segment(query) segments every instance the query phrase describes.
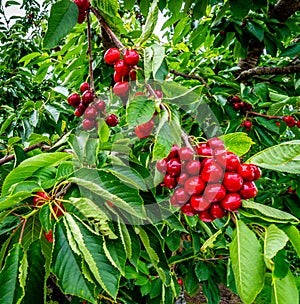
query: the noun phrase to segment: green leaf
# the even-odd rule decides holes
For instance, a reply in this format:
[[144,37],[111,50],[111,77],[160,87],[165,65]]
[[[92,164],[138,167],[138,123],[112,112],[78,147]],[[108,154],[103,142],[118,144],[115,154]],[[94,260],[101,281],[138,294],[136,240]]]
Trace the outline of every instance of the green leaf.
[[1,122],[0,135],[2,135],[11,124],[14,120],[15,122],[16,116],[15,112],[14,114],[11,114],[2,124]]
[[229,246],[232,268],[234,273],[237,291],[242,301],[249,304],[253,302],[262,289],[264,284],[264,271],[265,273],[264,261],[261,246],[255,235],[241,220],[236,220],[236,229],[234,230],[233,239]]
[[7,195],[13,185],[24,181],[28,178],[32,176],[35,172],[41,168],[58,165],[59,163],[72,157],[70,154],[61,152],[56,152],[52,153],[45,153],[39,154],[23,161],[20,165],[9,173],[6,177],[3,183],[2,190],[2,195]]
[[220,137],[224,142],[225,147],[229,151],[241,156],[245,154],[249,151],[251,147],[254,143],[250,137],[245,133],[241,132],[235,132],[237,133],[232,133],[226,134]]
[[297,97],[289,97],[283,100],[272,104],[268,110],[267,114],[272,116],[281,115],[283,114],[283,110],[285,106],[293,105],[294,103],[295,105],[298,100]]
[[54,48],[58,44],[59,40],[67,35],[72,29],[75,25],[77,21],[78,13],[78,9],[77,5],[73,2],[68,0],[61,0],[61,1],[54,3],[51,8],[47,31],[44,38],[43,45],[46,48]]
[[163,46],[156,44],[154,44],[150,46],[153,50],[152,65],[152,72],[154,76],[155,76],[157,72],[160,68],[164,60],[165,54],[165,49]]
[[264,168],[282,172],[285,172],[299,174],[300,172],[300,140],[295,140],[293,141],[285,142],[268,148],[256,154],[246,161],[247,163],[251,163]]
[[294,44],[289,46],[281,52],[279,56],[282,57],[289,57],[293,58],[298,55],[299,55],[300,51],[300,43],[296,43],[298,44]]
[[126,251],[126,255],[130,260],[132,256],[132,250],[131,237],[126,225],[119,220],[118,221],[118,226],[119,230],[120,238],[124,247],[125,253]]
[[283,227],[282,229],[286,234],[289,238],[290,241],[295,249],[296,252],[299,257],[300,257],[300,233],[298,229],[294,226],[290,225],[290,226]]
[[14,215],[9,215],[0,220],[0,235],[1,235],[10,231],[17,227],[21,222],[20,218]]
[[20,243],[16,243],[13,247],[9,252],[5,260],[5,264],[0,273],[0,287],[1,285],[0,294],[0,304],[14,304],[18,302],[23,296],[23,291],[20,285],[19,278],[19,269],[21,261],[23,257],[23,252]]
[[251,8],[253,7],[253,1],[251,0],[244,2],[246,1],[238,0],[230,0],[229,2],[231,11],[235,18],[242,18],[246,16]]
[[149,39],[153,32],[157,22],[158,18],[158,0],[154,0],[152,3],[148,13],[146,21],[141,35],[139,39],[137,40],[136,45],[141,45]]
[[264,30],[259,24],[249,21],[247,21],[246,26],[249,32],[254,36],[260,41],[262,41],[264,38]]
[[218,284],[216,283],[214,279],[210,278],[208,280],[203,282],[203,292],[208,300],[208,304],[219,304],[220,302],[220,292]]
[[201,0],[196,3],[193,9],[193,16],[195,19],[199,19],[206,15],[206,9],[208,4],[208,0]]
[[40,52],[34,52],[29,54],[28,54],[22,57],[18,62],[19,63],[20,63],[24,62],[24,66],[25,66],[33,59],[42,55],[41,54]]
[[153,56],[154,52],[151,46],[144,48],[144,69],[145,79],[147,80],[151,78],[152,72],[152,64]]
[[278,251],[285,247],[286,243],[287,243],[288,239],[287,235],[280,229],[275,225],[271,224],[266,230],[265,236],[264,251],[265,258],[270,259],[271,259],[276,255]]
[[299,302],[299,293],[296,285],[295,280],[291,272],[289,271],[287,275],[282,279],[273,279],[273,282],[272,287],[273,285],[272,293],[271,304],[298,304]]

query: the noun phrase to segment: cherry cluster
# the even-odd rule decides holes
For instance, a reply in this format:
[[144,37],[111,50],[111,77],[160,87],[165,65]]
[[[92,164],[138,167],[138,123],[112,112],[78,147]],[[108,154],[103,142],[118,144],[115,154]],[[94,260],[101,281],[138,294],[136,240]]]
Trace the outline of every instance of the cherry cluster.
[[227,99],[228,102],[233,105],[234,110],[242,112],[252,111],[253,109],[252,105],[241,100],[242,99],[238,96],[236,95],[234,96],[229,96]]
[[297,121],[293,116],[284,116],[282,120],[286,123],[287,126],[292,127],[298,126],[296,127],[300,128],[300,120]]
[[216,137],[205,142],[198,144],[192,148],[173,146],[167,158],[161,160],[156,163],[157,170],[165,175],[163,181],[162,186],[174,190],[170,200],[171,204],[176,207],[180,207],[182,212],[191,216],[198,215],[202,221],[209,222],[215,219],[224,217],[228,211],[237,211],[240,207],[242,203],[242,199],[249,199],[255,197],[258,191],[254,182],[260,178],[261,172],[257,166],[252,164],[242,164],[238,156],[232,152],[227,151],[222,140]]
[[84,22],[87,12],[87,11],[90,6],[90,1],[88,0],[74,0],[74,3],[77,5],[79,13],[78,16],[77,23],[81,24],[82,23]]
[[121,52],[116,48],[110,48],[105,52],[104,57],[105,62],[110,65],[114,65],[114,78],[115,84],[113,88],[113,92],[120,97],[127,97],[129,93],[130,87],[129,80],[135,81],[137,76],[136,73],[135,68],[139,61],[140,57],[137,51],[128,49],[124,52],[123,59],[121,59]]

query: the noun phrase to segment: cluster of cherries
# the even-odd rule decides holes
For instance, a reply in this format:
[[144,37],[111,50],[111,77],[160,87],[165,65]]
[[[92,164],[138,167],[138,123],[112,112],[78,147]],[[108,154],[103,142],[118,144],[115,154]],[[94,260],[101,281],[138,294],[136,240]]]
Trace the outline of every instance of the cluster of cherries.
[[135,68],[139,61],[140,57],[137,51],[133,50],[127,49],[123,55],[123,59],[121,59],[121,52],[116,48],[110,48],[105,52],[104,57],[105,62],[110,65],[114,65],[114,78],[115,84],[113,88],[113,92],[120,97],[127,97],[129,93],[130,87],[129,80],[135,81],[137,76],[136,73]]
[[[100,116],[105,117],[106,113],[106,104],[104,100],[100,99],[94,101],[95,97],[94,93],[90,90],[90,86],[86,81],[80,85],[80,92],[82,93],[82,97],[77,93],[73,93],[68,96],[67,101],[70,105],[76,108],[74,114],[75,116],[79,117],[83,115],[85,116],[82,122],[82,127],[86,130],[92,130],[93,128],[97,128],[97,117]],[[106,118],[106,124],[112,127],[118,125],[118,117],[114,114],[109,114]]]
[[225,217],[228,211],[237,211],[240,207],[242,203],[242,199],[249,199],[255,197],[258,191],[254,182],[260,178],[261,172],[257,166],[252,164],[242,164],[238,156],[235,154],[226,150],[221,139],[216,137],[211,139],[204,143],[200,143],[193,147],[194,151],[188,147],[179,147],[174,144],[167,158],[157,161],[156,166],[158,171],[165,174],[162,185],[169,189],[175,189],[170,199],[171,204],[176,207],[180,207],[182,212],[190,216],[198,215],[202,221],[209,222],[215,219]]
[[87,11],[90,6],[90,1],[88,0],[74,0],[74,3],[77,5],[79,13],[78,16],[77,23],[81,24],[82,23],[84,22],[87,12]]
[[296,127],[300,128],[300,120],[297,121],[293,116],[284,116],[282,120],[286,123],[287,126],[292,127],[298,126]]

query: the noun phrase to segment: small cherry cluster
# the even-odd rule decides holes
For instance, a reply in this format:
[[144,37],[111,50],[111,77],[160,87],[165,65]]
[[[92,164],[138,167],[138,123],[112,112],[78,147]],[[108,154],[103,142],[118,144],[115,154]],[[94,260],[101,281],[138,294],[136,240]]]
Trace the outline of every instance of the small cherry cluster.
[[105,62],[110,65],[114,65],[114,78],[115,84],[113,88],[113,93],[120,97],[127,97],[129,93],[130,87],[129,80],[134,81],[136,80],[137,74],[136,76],[135,66],[138,64],[140,57],[136,50],[131,50],[127,49],[124,54],[121,60],[121,52],[116,48],[110,48],[105,52],[104,57]]
[[174,144],[168,157],[157,162],[156,167],[159,172],[165,174],[162,185],[169,189],[175,189],[170,199],[171,204],[176,207],[180,207],[182,212],[190,216],[198,215],[202,221],[209,222],[215,219],[225,217],[228,211],[237,211],[240,207],[242,203],[242,199],[249,199],[255,197],[258,191],[254,182],[260,178],[261,172],[257,166],[252,164],[242,164],[238,156],[235,154],[226,150],[221,139],[216,137],[209,140],[205,143],[200,143],[193,147],[194,151],[188,147],[179,147]]
[[87,12],[87,11],[90,6],[90,1],[88,0],[74,0],[74,3],[77,5],[79,13],[78,16],[77,23],[81,24],[82,23],[84,22]]
[[299,129],[300,127],[300,120],[297,121],[293,116],[285,116],[281,119],[286,123],[286,125],[290,127],[295,127],[296,125]]

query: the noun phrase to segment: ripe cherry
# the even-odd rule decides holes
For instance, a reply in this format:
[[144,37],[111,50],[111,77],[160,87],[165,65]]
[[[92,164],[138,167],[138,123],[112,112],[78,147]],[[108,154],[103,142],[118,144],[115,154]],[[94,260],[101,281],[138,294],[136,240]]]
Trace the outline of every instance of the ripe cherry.
[[238,165],[240,164],[240,160],[238,156],[232,152],[227,152],[226,155],[226,168],[225,166],[226,171],[233,171],[237,170]]
[[215,218],[224,218],[222,217],[226,216],[227,212],[223,209],[219,203],[214,203],[210,206],[209,210],[210,214]]
[[88,9],[90,5],[90,1],[88,0],[74,0],[74,3],[76,3],[78,7],[79,11],[79,12],[83,12],[87,10]]
[[231,211],[236,211],[241,205],[242,204],[241,197],[239,194],[235,193],[228,193],[225,198],[220,202],[221,206],[226,210]]
[[201,169],[201,165],[200,161],[196,160],[192,160],[188,161],[185,165],[185,167],[184,167],[186,172],[191,175],[199,175]]
[[158,160],[156,164],[156,167],[158,171],[162,173],[166,173],[167,169],[167,159],[163,158],[165,159]]
[[168,158],[174,158],[178,157],[178,153],[179,149],[178,145],[174,144],[171,149],[170,154],[169,152]]
[[116,63],[120,58],[120,51],[116,48],[111,48],[107,50],[104,55],[104,59],[107,64],[112,65]]
[[167,163],[167,171],[171,176],[175,177],[179,175],[180,175],[182,166],[180,160],[177,158],[171,158]]
[[189,195],[185,192],[183,188],[177,188],[174,192],[170,199],[171,204],[176,207],[180,207],[184,205],[189,199]]
[[124,97],[128,96],[129,90],[130,90],[130,86],[129,82],[123,81],[116,83],[113,88],[113,92],[118,96],[120,97]]
[[62,204],[59,204],[59,208],[58,205],[55,205],[53,208],[53,210],[56,216],[59,217],[63,216],[64,215],[63,211],[65,211],[65,210]]
[[298,120],[296,124],[297,127],[300,128],[300,120]]
[[151,120],[143,124],[139,125],[135,128],[135,134],[140,138],[144,138],[149,137],[154,127],[154,121],[152,118]]
[[108,126],[113,127],[117,125],[118,125],[119,119],[118,121],[118,117],[114,114],[109,114],[106,119],[106,123]]
[[78,117],[82,116],[84,113],[86,109],[86,105],[85,105],[82,103],[80,103],[76,109],[74,113],[75,116]]
[[90,86],[89,83],[85,82],[81,84],[80,87],[80,92],[83,93],[88,90],[90,90]]
[[129,65],[133,66],[138,64],[140,56],[139,55],[137,51],[135,50],[126,50],[126,51],[123,57],[124,61],[127,65]]
[[198,155],[205,157],[213,156],[212,155],[212,150],[209,146],[204,143],[197,145],[196,148]]
[[250,130],[252,126],[252,122],[247,120],[245,121],[244,122],[244,127],[248,130]]
[[259,179],[261,177],[262,173],[260,168],[253,164],[250,164],[252,167],[254,171],[254,176],[255,174],[253,181],[255,181]]
[[186,204],[182,206],[180,210],[181,210],[181,212],[189,216],[193,216],[197,214],[197,213],[192,207],[190,203],[186,203]]
[[86,118],[84,120],[83,118],[82,125],[83,129],[86,130],[90,130],[94,128],[95,126],[95,120],[91,120]]
[[137,75],[136,71],[132,69],[129,73],[129,77],[131,81],[136,81],[137,77]]
[[225,150],[224,143],[221,139],[217,137],[212,137],[214,138],[209,139],[207,143],[209,147],[213,148],[211,149],[216,149],[216,148]]
[[183,286],[183,280],[180,278],[178,278],[177,281],[180,286]]
[[192,195],[190,199],[190,203],[193,209],[199,212],[206,210],[210,207],[211,202],[207,201],[202,195]]
[[192,160],[194,156],[194,152],[188,147],[181,147],[178,152],[180,160],[183,161],[185,161]]
[[232,97],[233,102],[234,102],[238,103],[242,101],[241,100],[239,96],[236,95]]
[[82,95],[82,103],[87,106],[88,105],[92,102],[93,102],[95,96],[94,95],[92,91],[88,90],[86,90]]
[[237,172],[240,174],[244,181],[253,181],[255,177],[255,173],[253,168],[251,164],[239,164],[237,168]]
[[89,107],[85,110],[84,115],[84,117],[90,120],[95,120],[98,114],[98,112],[95,107],[91,106],[92,107]]
[[131,67],[126,64],[124,60],[119,60],[115,63],[114,68],[115,72],[121,76],[125,76],[129,74]]
[[105,112],[106,108],[106,104],[104,100],[100,99],[101,100],[97,100],[94,105],[97,110],[97,111],[101,112]]
[[211,222],[215,219],[212,215],[208,210],[206,210],[201,212],[200,212],[198,216],[199,216],[200,220],[202,220],[204,222]]
[[249,199],[255,197],[257,195],[258,191],[254,182],[245,182],[243,185],[243,186],[239,192],[239,193],[243,199]]
[[47,240],[51,243],[53,243],[53,236],[51,228],[48,232],[47,234],[44,230],[44,235]]
[[189,179],[189,175],[187,173],[183,172],[176,178],[178,185],[184,186],[185,182]]
[[198,176],[193,176],[186,181],[184,185],[185,192],[189,194],[190,195],[194,194],[196,195],[200,195],[204,190],[206,185],[204,181]]
[[214,162],[209,163],[205,164],[202,170],[200,175],[203,181],[213,183],[215,183],[221,180],[223,176],[223,170],[221,166]]
[[163,183],[166,188],[171,189],[175,188],[177,184],[176,179],[170,175],[168,174],[166,174],[163,180]]
[[73,93],[69,95],[67,99],[67,101],[69,104],[70,105],[76,108],[80,103],[81,102],[81,98],[79,94],[77,93]]
[[33,200],[33,204],[35,205],[39,205],[40,201],[42,203],[50,199],[49,195],[47,193],[40,191],[42,192],[37,192],[34,197]]
[[84,12],[79,12],[77,22],[78,24],[82,24],[85,20],[86,14],[85,10]]
[[234,172],[225,172],[223,180],[223,184],[227,190],[227,191],[232,192],[236,192],[240,190],[242,188],[243,184],[243,179],[238,173]]
[[207,201],[211,203],[214,202],[218,202],[225,198],[226,194],[226,190],[224,186],[220,184],[208,184],[205,189],[203,196],[205,199]]
[[294,117],[292,116],[285,116],[284,118],[283,116],[283,121],[288,125],[286,126],[293,127],[296,125],[296,121]]

